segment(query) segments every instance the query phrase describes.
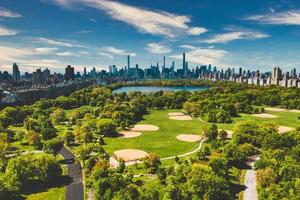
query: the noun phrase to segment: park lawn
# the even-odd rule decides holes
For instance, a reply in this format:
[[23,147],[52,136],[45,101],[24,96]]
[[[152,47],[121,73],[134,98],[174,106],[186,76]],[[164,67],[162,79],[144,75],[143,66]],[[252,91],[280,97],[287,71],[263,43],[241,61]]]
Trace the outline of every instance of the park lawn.
[[64,185],[63,187],[59,187],[48,189],[48,191],[34,194],[28,195],[26,197],[27,200],[64,200],[65,198],[65,192],[66,188]]
[[[176,136],[180,134],[201,134],[203,129],[208,127],[212,124],[203,121],[198,118],[195,118],[190,121],[184,121],[172,120],[168,118],[168,113],[173,112],[179,112],[182,110],[150,110],[149,114],[144,116],[144,119],[138,124],[150,124],[158,126],[160,128],[158,131],[150,132],[142,132],[142,136],[135,138],[105,138],[106,145],[102,146],[111,156],[114,151],[122,149],[138,149],[143,150],[149,153],[157,153],[162,158],[176,155],[192,151],[198,146],[198,142],[192,143],[184,142],[176,140]],[[278,118],[264,118],[256,117],[251,114],[240,114],[240,117],[232,118],[234,122],[227,124],[217,124],[219,129],[232,130],[235,124],[242,121],[253,121],[260,125],[267,122],[271,122],[279,126],[286,126],[295,128],[300,126],[300,120],[298,119],[299,113],[294,113],[286,111],[279,112],[271,111],[265,112],[278,116]]]
[[143,120],[138,124],[148,124],[155,125],[159,127],[159,131],[147,132],[142,132],[142,135],[140,137],[132,138],[104,138],[106,145],[102,146],[111,156],[114,151],[122,149],[138,149],[143,150],[149,153],[156,153],[162,158],[192,151],[198,146],[199,142],[192,142],[192,143],[180,141],[176,140],[176,136],[180,134],[201,134],[203,127],[203,123],[197,119],[194,119],[190,121],[184,121],[172,120],[168,118],[168,112],[177,112],[181,110],[151,110],[149,114],[144,116],[144,120]]
[[[232,118],[234,122],[227,124],[223,124],[217,123],[218,128],[220,129],[229,130],[233,130],[234,125],[239,122],[244,121],[253,121],[259,125],[261,125],[267,122],[269,122],[279,126],[286,126],[294,128],[300,127],[300,121],[298,118],[300,115],[299,113],[295,113],[287,111],[282,111],[278,112],[274,111],[265,111],[265,113],[271,114],[279,117],[275,118],[263,118],[257,117],[251,114],[240,114],[240,117],[236,117]],[[201,122],[208,124],[212,124],[207,122],[206,122]]]

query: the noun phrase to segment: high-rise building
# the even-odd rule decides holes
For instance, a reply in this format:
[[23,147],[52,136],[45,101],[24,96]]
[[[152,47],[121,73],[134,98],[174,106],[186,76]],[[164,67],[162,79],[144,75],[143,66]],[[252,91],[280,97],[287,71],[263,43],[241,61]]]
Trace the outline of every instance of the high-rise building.
[[68,65],[65,69],[65,80],[69,81],[70,80],[74,80],[75,78],[74,67],[71,67],[71,65]]
[[127,66],[129,70],[130,67],[130,55],[128,55],[127,58]]
[[13,77],[13,81],[15,82],[19,82],[20,80],[20,73],[18,65],[15,63],[13,65],[13,75],[12,73]]
[[84,71],[83,76],[86,77],[87,75],[86,67],[84,67]]

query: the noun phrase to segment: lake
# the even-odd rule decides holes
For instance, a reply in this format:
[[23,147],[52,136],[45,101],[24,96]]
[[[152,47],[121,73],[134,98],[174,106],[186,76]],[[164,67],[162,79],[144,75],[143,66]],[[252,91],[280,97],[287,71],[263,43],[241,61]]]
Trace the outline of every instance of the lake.
[[122,87],[117,89],[112,92],[116,93],[120,93],[124,92],[127,93],[133,91],[145,92],[147,93],[151,92],[166,91],[188,91],[192,92],[197,91],[206,90],[209,88],[206,86],[128,86],[126,87]]

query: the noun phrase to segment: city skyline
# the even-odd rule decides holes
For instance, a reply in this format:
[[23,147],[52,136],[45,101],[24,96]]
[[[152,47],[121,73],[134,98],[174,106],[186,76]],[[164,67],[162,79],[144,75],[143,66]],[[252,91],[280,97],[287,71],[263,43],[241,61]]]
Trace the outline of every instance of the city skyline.
[[144,69],[159,62],[161,67],[164,63],[163,59],[165,55],[166,66],[170,67],[174,61],[177,69],[182,67],[182,53],[186,52],[186,59],[192,69],[198,66],[211,64],[220,68],[241,67],[252,70],[271,71],[273,67],[278,66],[288,71],[294,68],[300,69],[300,48],[299,41],[300,19],[299,2],[293,1],[276,2],[264,1],[253,1],[246,6],[242,3],[237,1],[231,1],[224,3],[213,1],[191,1],[187,2],[177,1],[171,2],[125,0],[119,1],[89,0],[54,0],[50,1],[40,0],[30,0],[26,2],[5,0],[0,3],[0,70],[12,72],[12,64],[17,62],[22,73],[27,71],[32,72],[39,68],[48,68],[52,71],[63,72],[67,65],[75,66],[75,71],[83,72],[83,67],[108,70],[110,65],[116,65],[122,67],[127,65],[126,55],[131,55],[133,65],[137,64]]

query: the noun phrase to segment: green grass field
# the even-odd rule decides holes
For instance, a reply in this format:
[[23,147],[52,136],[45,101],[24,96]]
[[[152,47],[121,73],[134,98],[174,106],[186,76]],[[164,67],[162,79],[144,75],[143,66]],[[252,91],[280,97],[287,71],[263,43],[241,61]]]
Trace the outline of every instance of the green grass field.
[[[160,127],[159,131],[153,132],[143,132],[141,136],[136,138],[105,138],[106,145],[104,145],[104,149],[111,155],[116,150],[131,148],[143,150],[149,153],[151,152],[156,153],[161,157],[166,157],[184,153],[194,150],[198,144],[197,142],[193,143],[184,142],[176,140],[176,136],[180,134],[201,134],[203,128],[210,126],[210,123],[204,122],[197,118],[196,118],[191,121],[182,121],[172,120],[168,118],[168,112],[177,112],[181,110],[151,110],[149,114],[144,116],[144,119],[138,124],[151,124]],[[219,129],[232,130],[235,124],[241,121],[246,121],[250,120],[255,122],[258,124],[262,124],[266,122],[270,122],[280,126],[288,126],[294,128],[300,126],[300,120],[298,119],[299,113],[294,113],[285,111],[283,112],[274,112],[268,111],[268,113],[278,116],[278,118],[262,118],[254,116],[250,114],[243,114],[239,117],[233,118],[233,123],[227,124],[217,124]]]
[[149,153],[156,153],[162,157],[166,157],[191,151],[198,146],[198,142],[192,143],[184,142],[176,140],[176,136],[180,134],[201,134],[203,126],[206,126],[197,119],[193,119],[192,121],[184,121],[170,120],[168,117],[168,113],[177,111],[179,110],[152,110],[149,114],[144,116],[144,120],[138,124],[149,124],[158,126],[160,128],[158,131],[148,132],[142,132],[142,136],[135,138],[105,138],[106,145],[104,145],[104,149],[110,154],[117,150],[131,148],[143,150]]

